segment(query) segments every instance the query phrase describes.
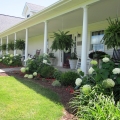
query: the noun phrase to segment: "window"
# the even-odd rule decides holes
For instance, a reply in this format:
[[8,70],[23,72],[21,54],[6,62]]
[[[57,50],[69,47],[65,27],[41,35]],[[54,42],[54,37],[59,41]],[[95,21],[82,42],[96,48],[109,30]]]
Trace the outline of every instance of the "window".
[[30,13],[29,15],[28,13],[27,18],[30,17]]
[[103,39],[104,31],[102,30],[100,31],[96,31],[92,32],[91,41],[92,49],[95,51],[104,51],[104,44],[101,43],[102,37]]

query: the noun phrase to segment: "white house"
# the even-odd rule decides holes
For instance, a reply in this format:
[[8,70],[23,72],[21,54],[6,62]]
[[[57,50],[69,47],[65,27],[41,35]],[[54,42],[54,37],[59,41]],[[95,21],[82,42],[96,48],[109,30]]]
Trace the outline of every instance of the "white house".
[[[59,30],[70,31],[70,35],[72,35],[72,38],[75,40],[76,44],[75,48],[72,50],[76,50],[78,55],[81,56],[81,68],[85,73],[87,70],[87,60],[89,51],[93,49],[98,50],[102,50],[111,55],[112,55],[112,50],[107,50],[106,46],[105,46],[99,42],[100,38],[103,36],[104,32],[108,25],[108,23],[106,19],[110,17],[113,19],[117,16],[120,17],[120,0],[61,0],[57,2],[48,7],[40,9],[40,11],[34,14],[33,10],[26,10],[30,7],[29,6],[26,2],[25,8],[24,6],[23,14],[26,18],[26,19],[15,25],[5,30],[0,33],[1,43],[1,44],[5,42],[8,43],[9,41],[13,41],[19,39],[24,39],[26,43],[25,54],[25,59],[27,59],[27,57],[28,53],[33,54],[35,54],[35,50],[37,49],[41,49],[41,53],[46,53],[48,48],[51,52],[50,47],[51,45],[53,40],[50,36],[55,32]],[[57,66],[63,66],[65,57],[63,52],[59,51],[55,52],[56,51],[53,51],[55,55],[57,58]],[[27,19],[27,15],[30,13],[31,16],[31,11],[33,15],[28,18]]]

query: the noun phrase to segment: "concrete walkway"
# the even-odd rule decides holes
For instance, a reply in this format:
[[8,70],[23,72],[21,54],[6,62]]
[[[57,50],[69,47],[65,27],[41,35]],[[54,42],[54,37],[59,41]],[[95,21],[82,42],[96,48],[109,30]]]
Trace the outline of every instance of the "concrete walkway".
[[0,69],[0,73],[5,72],[10,72],[15,71],[19,71],[21,67],[16,67],[14,68],[6,68]]

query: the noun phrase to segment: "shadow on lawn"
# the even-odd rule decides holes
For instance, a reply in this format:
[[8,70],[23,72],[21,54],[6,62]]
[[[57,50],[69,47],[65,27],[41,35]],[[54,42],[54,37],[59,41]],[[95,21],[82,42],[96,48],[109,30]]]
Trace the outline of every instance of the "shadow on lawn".
[[60,99],[58,95],[54,92],[47,88],[45,88],[45,87],[38,84],[34,81],[27,79],[15,77],[13,75],[13,77],[23,84],[30,88],[31,89],[32,89],[37,93],[38,93],[43,96],[58,104],[61,104],[62,105],[60,101]]

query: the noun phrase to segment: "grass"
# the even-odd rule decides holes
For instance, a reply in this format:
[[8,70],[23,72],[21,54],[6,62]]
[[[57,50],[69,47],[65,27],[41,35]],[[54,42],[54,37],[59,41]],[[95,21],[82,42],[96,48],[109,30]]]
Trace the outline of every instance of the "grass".
[[55,93],[37,84],[33,81],[29,80],[17,79],[13,77],[0,77],[0,120],[59,120],[62,116],[63,115],[62,111],[64,107],[60,104],[58,95]]

